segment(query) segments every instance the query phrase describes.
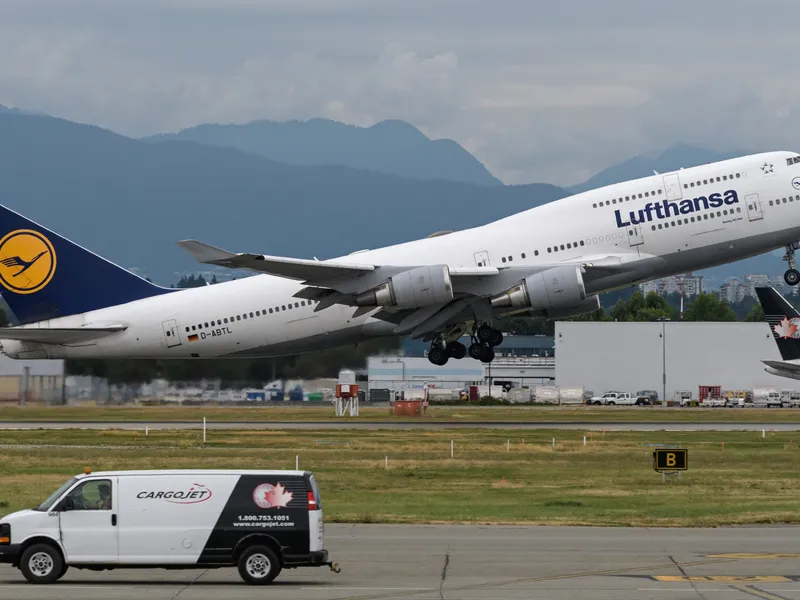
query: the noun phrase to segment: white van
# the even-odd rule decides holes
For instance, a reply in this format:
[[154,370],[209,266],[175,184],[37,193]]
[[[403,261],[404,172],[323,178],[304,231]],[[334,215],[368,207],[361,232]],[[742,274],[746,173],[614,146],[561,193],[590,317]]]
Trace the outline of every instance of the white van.
[[53,583],[71,567],[100,570],[124,567],[185,568],[237,567],[241,577],[247,584],[267,584],[284,568],[325,565],[338,572],[338,566],[328,561],[328,553],[323,547],[323,514],[318,486],[311,472],[291,471],[168,470],[150,471],[89,472],[70,479],[37,508],[16,512],[0,519],[0,561],[18,567],[30,583]]

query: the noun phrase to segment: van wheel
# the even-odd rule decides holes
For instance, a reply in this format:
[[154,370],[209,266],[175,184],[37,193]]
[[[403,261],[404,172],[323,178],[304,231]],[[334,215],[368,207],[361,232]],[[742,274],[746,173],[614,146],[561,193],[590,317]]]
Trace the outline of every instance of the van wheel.
[[23,553],[20,562],[20,569],[23,575],[30,583],[39,584],[46,584],[53,583],[61,577],[66,570],[63,560],[58,550],[50,544],[44,543],[30,545]]
[[274,552],[266,546],[251,546],[243,551],[238,560],[237,566],[241,577],[245,583],[252,585],[261,585],[271,583],[280,572],[281,568],[280,563]]

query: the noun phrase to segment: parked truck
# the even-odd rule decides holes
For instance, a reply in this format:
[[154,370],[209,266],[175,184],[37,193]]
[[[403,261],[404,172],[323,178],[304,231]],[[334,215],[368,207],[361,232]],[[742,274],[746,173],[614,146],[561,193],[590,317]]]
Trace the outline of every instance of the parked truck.
[[648,398],[638,396],[629,392],[619,392],[613,391],[611,392],[607,392],[599,397],[593,397],[590,402],[592,405],[602,405],[611,406],[615,405],[632,406],[642,406],[647,405],[651,402]]
[[769,387],[753,388],[753,406],[757,408],[782,408],[781,396],[777,389]]

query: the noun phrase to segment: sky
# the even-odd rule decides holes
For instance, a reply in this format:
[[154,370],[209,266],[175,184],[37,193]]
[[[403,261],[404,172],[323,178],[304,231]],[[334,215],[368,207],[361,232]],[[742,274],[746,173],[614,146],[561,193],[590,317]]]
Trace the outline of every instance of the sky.
[[468,149],[505,183],[549,182],[563,186],[578,183],[606,167],[641,153],[655,153],[681,141],[719,150],[800,150],[800,58],[796,0],[719,0],[652,2],[637,0],[572,0],[564,3],[523,0],[19,0],[0,0],[0,103],[106,127],[132,137],[175,131],[204,122],[239,123],[257,119],[285,120],[324,117],[364,126],[386,119],[405,119],[433,138],[451,138]]

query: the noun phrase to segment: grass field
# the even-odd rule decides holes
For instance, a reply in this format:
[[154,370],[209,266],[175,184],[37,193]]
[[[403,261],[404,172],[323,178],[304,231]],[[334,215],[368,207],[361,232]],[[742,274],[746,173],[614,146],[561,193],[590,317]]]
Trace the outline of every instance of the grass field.
[[236,421],[388,421],[407,420],[437,422],[638,422],[746,422],[751,423],[800,422],[800,409],[715,409],[664,407],[646,407],[634,408],[579,406],[571,407],[521,406],[474,407],[444,406],[431,408],[424,418],[396,417],[390,414],[389,408],[361,407],[360,417],[334,417],[332,405],[325,406],[291,407],[273,406],[251,407],[217,407],[213,406],[193,407],[103,407],[89,406],[67,407],[0,407],[0,421],[45,421],[52,420],[75,421],[201,421],[203,417],[215,422]]
[[[301,468],[315,471],[320,482],[328,522],[437,522],[685,526],[705,526],[748,523],[800,522],[800,434],[748,432],[587,432],[587,444],[583,446],[583,431],[520,431],[475,429],[452,431],[211,431],[205,448],[199,431],[156,431],[146,437],[140,432],[112,430],[0,431],[0,514],[36,505],[70,476],[89,466],[96,470],[148,468],[293,468],[298,454]],[[689,471],[664,483],[652,469],[652,444],[675,443],[689,449]],[[450,440],[454,440],[454,458],[450,458]]]

